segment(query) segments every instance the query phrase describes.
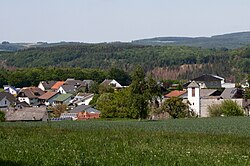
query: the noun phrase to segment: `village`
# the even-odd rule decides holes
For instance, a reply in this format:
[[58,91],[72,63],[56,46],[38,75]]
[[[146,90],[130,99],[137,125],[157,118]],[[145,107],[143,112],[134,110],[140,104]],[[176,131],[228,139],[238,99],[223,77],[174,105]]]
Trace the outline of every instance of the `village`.
[[[90,104],[95,94],[93,93],[88,93],[88,89],[94,84],[94,80],[76,80],[72,78],[68,78],[66,81],[41,81],[37,87],[30,87],[16,88],[10,85],[3,85],[4,92],[0,92],[0,109],[6,113],[5,117],[6,121],[47,121],[78,120],[97,119],[101,117],[102,110],[98,110]],[[241,88],[237,87],[235,83],[226,83],[224,78],[210,74],[205,74],[201,76],[190,80],[184,84],[182,90],[175,89],[175,84],[170,85],[172,88],[170,92],[162,95],[161,99],[158,100],[162,103],[170,98],[175,97],[182,98],[184,103],[189,103],[189,109],[195,112],[198,117],[209,117],[208,107],[215,104],[219,104],[226,100],[231,100],[235,102],[244,109],[244,114],[249,117],[250,103],[250,99],[247,99],[244,94],[245,89],[250,87],[247,81],[241,85]],[[105,79],[100,85],[112,88],[116,90],[127,88],[123,86],[115,80]],[[50,115],[55,115],[55,107],[65,106],[64,111],[59,111],[56,117]],[[160,119],[160,115],[153,114],[153,119]]]

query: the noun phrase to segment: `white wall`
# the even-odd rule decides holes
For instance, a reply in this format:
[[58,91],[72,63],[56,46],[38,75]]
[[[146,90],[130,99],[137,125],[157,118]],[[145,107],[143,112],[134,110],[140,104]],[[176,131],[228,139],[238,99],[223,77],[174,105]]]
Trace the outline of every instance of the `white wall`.
[[25,102],[29,104],[30,104],[30,101],[28,97],[18,97],[18,100],[21,102]]
[[5,98],[7,97],[4,97],[0,102],[0,107],[9,107],[11,103],[10,102],[10,101]]
[[38,86],[38,88],[39,88],[44,91],[45,91],[45,89],[41,82],[40,82]]
[[196,87],[198,88],[195,88],[195,95],[193,98],[192,93],[192,88],[188,88],[188,100],[190,103],[190,109],[194,111],[199,117],[200,115],[200,88]]

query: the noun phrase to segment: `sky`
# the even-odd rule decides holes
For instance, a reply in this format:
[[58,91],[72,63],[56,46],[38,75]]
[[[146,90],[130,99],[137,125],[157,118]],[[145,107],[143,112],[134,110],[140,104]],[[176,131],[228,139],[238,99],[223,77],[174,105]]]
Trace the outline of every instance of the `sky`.
[[250,0],[0,0],[0,41],[19,42],[37,42],[42,41],[50,42],[71,41],[88,42],[92,43],[121,41],[126,42],[139,39],[155,37],[178,36],[194,37],[201,36],[209,36],[234,32],[250,31],[250,22],[248,17],[250,16]]

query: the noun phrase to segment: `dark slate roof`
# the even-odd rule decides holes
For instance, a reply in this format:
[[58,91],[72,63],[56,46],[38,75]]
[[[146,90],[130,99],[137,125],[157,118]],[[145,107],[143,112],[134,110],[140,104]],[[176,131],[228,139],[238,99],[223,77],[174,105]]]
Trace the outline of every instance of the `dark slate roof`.
[[79,80],[71,79],[67,79],[64,84],[67,85],[81,86],[85,86],[85,83],[83,81]]
[[0,92],[0,100],[2,100],[5,96],[7,100],[9,100],[10,103],[13,104],[17,101],[15,97],[11,94],[7,92]]
[[79,106],[78,106],[73,109],[68,112],[70,113],[75,113],[82,112],[91,107],[90,105],[81,105]]
[[191,80],[198,81],[220,81],[224,78],[221,78],[221,77],[210,74],[205,74],[203,75],[198,77]]
[[52,86],[56,84],[56,81],[43,81],[41,82],[45,89],[46,90],[48,90],[52,88]]
[[92,113],[96,113],[100,114],[101,112],[93,108],[89,105],[82,105],[78,106],[68,112],[71,113],[77,113],[87,111],[85,112]]
[[62,85],[61,87],[63,88],[66,93],[72,93],[76,92],[77,87],[76,89],[75,85]]

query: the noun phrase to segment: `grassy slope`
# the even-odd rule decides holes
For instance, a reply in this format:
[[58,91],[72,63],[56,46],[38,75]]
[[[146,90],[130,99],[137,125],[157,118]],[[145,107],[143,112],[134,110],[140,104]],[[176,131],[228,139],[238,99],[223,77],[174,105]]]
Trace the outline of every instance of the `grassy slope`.
[[242,117],[238,118],[231,118],[188,119],[150,122],[146,121],[142,122],[132,121],[96,121],[74,122],[60,122],[49,125],[45,123],[0,123],[0,165],[60,165],[152,165],[250,165],[250,132],[249,128],[250,124],[250,119]]

